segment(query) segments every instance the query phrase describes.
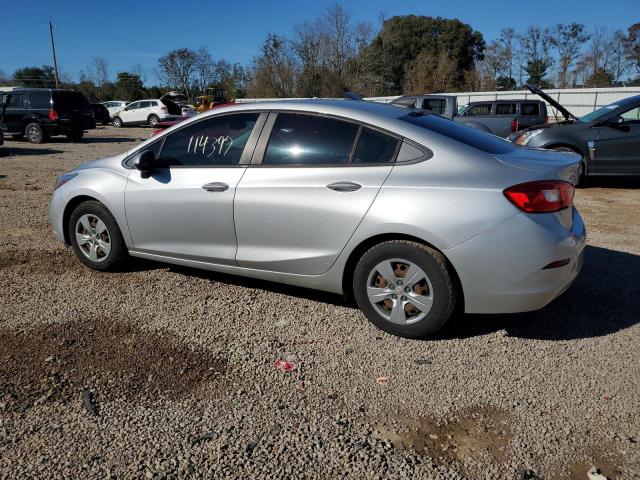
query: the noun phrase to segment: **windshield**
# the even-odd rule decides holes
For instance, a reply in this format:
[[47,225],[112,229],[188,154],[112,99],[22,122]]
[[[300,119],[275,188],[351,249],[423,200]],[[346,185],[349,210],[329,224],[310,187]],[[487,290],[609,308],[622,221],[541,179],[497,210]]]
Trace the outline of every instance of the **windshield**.
[[615,109],[619,108],[619,105],[614,103],[597,109],[590,113],[586,115],[579,117],[579,120],[586,123],[596,121],[605,116]]

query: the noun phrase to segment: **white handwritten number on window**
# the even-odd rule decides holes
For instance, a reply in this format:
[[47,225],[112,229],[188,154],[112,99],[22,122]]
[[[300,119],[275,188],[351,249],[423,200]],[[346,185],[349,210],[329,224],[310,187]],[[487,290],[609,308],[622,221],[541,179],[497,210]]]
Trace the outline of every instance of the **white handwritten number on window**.
[[210,138],[209,136],[199,135],[201,136],[191,136],[187,150],[187,154],[200,154],[208,158],[215,154],[222,156],[226,155],[233,144],[233,138],[228,135],[224,135]]

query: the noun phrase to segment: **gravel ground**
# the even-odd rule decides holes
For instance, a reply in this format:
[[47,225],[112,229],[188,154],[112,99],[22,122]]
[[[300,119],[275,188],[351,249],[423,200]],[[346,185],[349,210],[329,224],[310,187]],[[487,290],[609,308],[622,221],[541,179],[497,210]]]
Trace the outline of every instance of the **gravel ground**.
[[[70,478],[281,477],[583,479],[593,464],[610,478],[640,479],[640,182],[602,181],[577,191],[577,201],[590,233],[583,272],[570,290],[544,310],[528,314],[458,317],[435,339],[411,342],[376,331],[354,307],[329,294],[136,260],[125,273],[103,274],[84,269],[71,251],[53,240],[46,214],[54,177],[84,161],[124,151],[149,134],[149,129],[116,129],[109,127],[91,131],[81,145],[56,141],[40,146],[8,140],[0,151],[0,478]],[[288,372],[274,367],[276,359],[292,361],[296,370]]]

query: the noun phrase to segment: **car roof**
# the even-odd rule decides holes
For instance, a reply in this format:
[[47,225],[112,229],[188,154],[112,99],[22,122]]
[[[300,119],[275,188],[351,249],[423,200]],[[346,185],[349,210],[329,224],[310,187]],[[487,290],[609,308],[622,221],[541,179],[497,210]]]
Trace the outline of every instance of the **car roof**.
[[405,108],[379,102],[341,99],[306,99],[304,100],[276,100],[260,101],[249,103],[238,103],[224,107],[219,107],[204,113],[201,115],[216,115],[225,111],[266,110],[287,110],[328,115],[333,115],[351,118],[369,123],[396,119],[407,114],[409,110]]
[[534,99],[492,99],[490,100],[486,100],[469,102],[468,105],[480,104],[489,103],[544,103],[543,101]]

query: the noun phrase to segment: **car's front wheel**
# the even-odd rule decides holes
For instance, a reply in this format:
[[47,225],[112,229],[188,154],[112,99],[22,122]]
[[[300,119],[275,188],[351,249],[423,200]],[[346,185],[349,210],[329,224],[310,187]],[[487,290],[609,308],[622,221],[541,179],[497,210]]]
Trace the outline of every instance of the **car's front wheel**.
[[116,115],[113,120],[113,126],[117,128],[121,128],[123,125],[123,123],[119,116],[118,118]]
[[420,338],[432,334],[442,327],[450,317],[456,304],[456,290],[444,256],[440,252],[419,243],[401,240],[382,242],[368,250],[360,259],[355,269],[353,283],[354,294],[359,307],[370,321],[379,328],[394,335],[410,338]]
[[104,205],[97,201],[87,201],[77,206],[71,214],[68,226],[69,239],[76,255],[86,265],[94,270],[107,271],[118,270],[128,258],[128,252],[120,231],[114,218]]

